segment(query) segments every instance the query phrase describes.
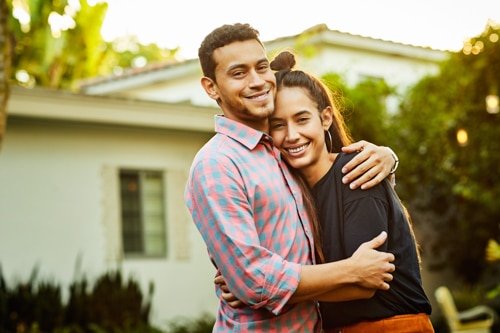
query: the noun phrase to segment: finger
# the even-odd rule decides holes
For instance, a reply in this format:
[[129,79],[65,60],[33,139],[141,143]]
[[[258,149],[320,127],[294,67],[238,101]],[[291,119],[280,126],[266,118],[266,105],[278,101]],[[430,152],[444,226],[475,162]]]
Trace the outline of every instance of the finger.
[[372,249],[375,249],[379,247],[386,241],[387,237],[387,232],[383,231],[382,231],[379,235],[373,238],[373,239],[362,244],[361,246],[366,246]]
[[396,266],[391,262],[394,262],[395,258],[393,254],[391,253],[389,253],[389,262],[391,263],[390,266],[389,272],[393,272],[396,270]]
[[380,174],[377,174],[376,176],[365,182],[361,179],[362,180],[357,180],[354,182],[350,184],[350,188],[353,189],[352,187],[355,184],[362,189],[365,190],[369,189],[377,185],[382,182],[385,178]]
[[390,287],[389,283],[385,282],[383,283],[382,283],[379,289],[384,290],[386,291],[390,289]]
[[[375,168],[371,168],[366,171],[362,174],[361,174],[349,184],[350,189],[355,189],[366,184],[366,183],[370,182],[380,175],[377,173],[377,169]],[[358,169],[354,170],[358,172]],[[360,172],[363,169],[359,169]],[[352,173],[354,172],[353,170]]]
[[216,277],[215,276],[214,283],[217,284],[223,284],[224,282],[224,280],[222,276],[220,275]]
[[[349,175],[350,180],[355,178],[368,169],[368,165],[365,162],[369,159],[370,155],[368,151],[363,151],[358,154],[347,163],[346,163],[342,169],[342,173]],[[356,172],[351,172],[354,171]]]
[[233,308],[239,308],[243,306],[244,304],[244,303],[238,300],[235,301],[228,302],[228,304]]
[[233,301],[239,300],[231,293],[227,292],[223,292],[222,294],[221,292],[221,297],[226,301],[228,302]]
[[352,153],[354,152],[363,150],[363,148],[366,144],[366,141],[362,140],[357,142],[356,142],[344,147],[342,147],[342,151],[346,153]]
[[224,285],[220,285],[220,289],[224,292],[228,293],[230,292],[229,289],[226,284],[222,284]]

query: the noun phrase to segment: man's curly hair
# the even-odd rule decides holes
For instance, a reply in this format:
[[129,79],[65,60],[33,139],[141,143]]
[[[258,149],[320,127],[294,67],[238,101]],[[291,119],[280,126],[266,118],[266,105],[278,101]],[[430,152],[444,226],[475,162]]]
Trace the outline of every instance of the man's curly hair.
[[209,34],[205,38],[202,42],[198,50],[198,55],[200,63],[204,76],[216,81],[215,74],[216,63],[215,62],[213,56],[214,51],[219,48],[237,41],[245,41],[255,39],[262,45],[263,45],[259,38],[259,32],[250,25],[248,24],[237,23],[230,25],[227,24],[215,29]]

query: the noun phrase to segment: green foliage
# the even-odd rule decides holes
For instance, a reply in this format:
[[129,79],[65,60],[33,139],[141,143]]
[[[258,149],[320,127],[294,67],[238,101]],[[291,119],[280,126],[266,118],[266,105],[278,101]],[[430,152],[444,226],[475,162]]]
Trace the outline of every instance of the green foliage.
[[69,299],[65,304],[62,300],[61,286],[53,281],[42,280],[38,279],[38,268],[35,268],[27,281],[17,283],[9,289],[0,268],[0,333],[24,332],[29,333],[202,333],[211,333],[215,320],[212,315],[204,314],[197,318],[178,318],[170,321],[166,331],[162,331],[148,323],[154,289],[151,283],[148,292],[144,297],[137,282],[131,278],[125,281],[119,271],[109,271],[98,277],[92,285],[85,277],[71,283],[69,287]]
[[[398,171],[398,193],[410,206],[415,224],[419,224],[425,231],[423,250],[427,252],[426,261],[431,263],[431,268],[450,267],[467,283],[477,282],[486,267],[484,250],[489,239],[499,237],[498,219],[500,208],[496,199],[500,196],[500,174],[497,170],[500,162],[500,146],[499,115],[486,113],[485,96],[492,93],[500,94],[500,44],[498,40],[499,28],[488,27],[482,35],[469,41],[472,52],[468,52],[467,44],[462,52],[454,54],[443,64],[439,75],[422,79],[409,93],[393,123],[396,130],[392,146],[397,151],[402,162]],[[468,141],[464,146],[457,143],[456,134],[461,128],[468,132]]]
[[119,271],[108,272],[99,277],[91,287],[86,278],[73,282],[70,286],[69,301],[65,305],[62,300],[60,285],[52,281],[37,280],[38,269],[34,269],[32,274],[27,282],[18,282],[15,286],[8,288],[1,273],[0,276],[0,323],[0,332],[33,332],[76,333],[98,332],[115,333],[138,332],[155,333],[160,332],[149,324],[149,316],[153,289],[151,284],[147,297],[144,297],[137,282],[132,279],[124,281]]
[[1,265],[0,268],[0,333],[4,333],[7,322],[8,314],[8,293],[7,286],[2,272]]
[[[95,68],[103,46],[100,30],[107,7],[106,3],[100,3],[92,7],[88,6],[87,1],[81,1],[81,8],[74,17],[64,12],[68,2],[59,0],[45,1],[30,0],[25,2],[24,10],[28,11],[30,18],[29,24],[22,25],[19,21],[13,18],[11,24],[14,34],[15,45],[13,60],[14,75],[18,70],[22,70],[29,74],[29,79],[21,82],[29,87],[35,84],[54,88],[69,87],[72,81],[79,77],[96,73],[90,68]],[[74,27],[57,28],[55,23],[49,25],[49,17],[63,17],[80,24]]]
[[[151,285],[147,299],[143,299],[142,293],[138,284],[133,280],[129,279],[127,283],[124,282],[120,272],[111,272],[98,278],[92,290],[90,300],[90,322],[101,323],[100,327],[108,332],[112,332],[114,327],[122,327],[128,329],[136,327],[148,322],[148,320],[153,289]],[[81,295],[86,299],[86,295]]]
[[[102,2],[90,6],[86,0],[79,0],[79,8],[74,8],[69,5],[67,0],[53,0],[49,1],[25,0],[17,3],[24,4],[24,10],[28,12],[30,17],[29,24],[23,24],[11,15],[10,25],[13,32],[12,38],[15,44],[13,52],[12,79],[19,84],[30,87],[37,85],[59,89],[65,89],[78,90],[77,84],[79,80],[92,77],[108,75],[122,68],[130,68],[165,59],[173,58],[178,50],[161,49],[156,45],[141,45],[135,37],[125,37],[113,42],[105,42],[100,33],[107,10],[107,3]],[[56,23],[49,24],[49,18],[62,18],[75,24],[58,30]],[[11,6],[12,11],[12,0],[7,0]]]
[[169,324],[167,330],[168,333],[208,333],[212,332],[215,321],[212,315],[205,314],[196,319],[179,318]]
[[328,73],[321,78],[332,92],[335,102],[340,106],[347,125],[355,142],[362,139],[381,145],[391,145],[392,139],[389,134],[390,132],[391,118],[386,107],[386,101],[388,97],[395,94],[395,89],[389,86],[384,80],[371,78],[358,82],[356,86],[350,87],[346,84],[341,76],[333,73]]
[[34,269],[30,278],[28,281],[19,283],[9,291],[5,285],[5,296],[7,317],[4,324],[6,332],[13,332],[18,331],[22,328],[27,329],[31,327],[35,324],[38,329],[45,332],[62,324],[63,314],[63,306],[61,298],[61,291],[60,286],[53,281],[36,281],[38,269]]
[[[336,99],[342,106],[346,122],[355,140],[365,140],[394,148],[402,162],[397,172],[398,192],[410,210],[414,222],[422,232],[421,243],[426,265],[433,269],[449,267],[466,283],[474,283],[480,280],[488,265],[485,260],[485,247],[490,238],[500,239],[499,221],[500,209],[496,198],[500,197],[500,174],[497,170],[500,162],[500,133],[499,129],[500,115],[486,113],[485,98],[488,94],[500,94],[500,33],[498,27],[488,27],[482,36],[471,39],[465,44],[463,52],[453,54],[450,59],[442,64],[439,75],[426,77],[417,83],[405,96],[398,112],[390,113],[386,108],[387,99],[395,95],[395,90],[383,81],[367,79],[353,87],[347,86],[339,75],[329,74],[322,78],[332,90]],[[458,129],[465,129],[468,134],[468,143],[462,146],[457,141],[456,137]]]

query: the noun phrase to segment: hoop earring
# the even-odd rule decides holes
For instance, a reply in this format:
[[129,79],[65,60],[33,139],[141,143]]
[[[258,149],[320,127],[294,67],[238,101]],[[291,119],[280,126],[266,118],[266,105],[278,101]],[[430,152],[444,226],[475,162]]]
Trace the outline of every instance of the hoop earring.
[[[329,142],[330,142],[329,147],[329,148],[328,152],[331,153],[333,152],[333,142],[331,134],[328,130],[324,131],[328,134]],[[326,139],[326,134],[325,137]],[[328,145],[327,146],[328,148]]]

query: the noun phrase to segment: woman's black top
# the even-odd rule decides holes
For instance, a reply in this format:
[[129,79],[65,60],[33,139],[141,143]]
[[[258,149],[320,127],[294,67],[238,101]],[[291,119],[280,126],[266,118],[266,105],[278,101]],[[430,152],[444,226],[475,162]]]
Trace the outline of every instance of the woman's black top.
[[323,248],[326,261],[331,262],[350,257],[362,243],[370,240],[385,230],[388,234],[387,240],[379,250],[394,253],[396,269],[388,291],[378,290],[371,299],[342,302],[321,302],[320,307],[324,328],[331,328],[369,320],[375,320],[403,314],[431,313],[431,305],[422,286],[416,243],[410,224],[400,200],[387,179],[371,189],[365,190],[358,189],[352,190],[341,181],[343,175],[341,171],[342,167],[356,155],[340,153],[329,171],[312,189],[315,197],[323,235]]

